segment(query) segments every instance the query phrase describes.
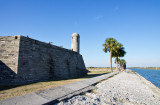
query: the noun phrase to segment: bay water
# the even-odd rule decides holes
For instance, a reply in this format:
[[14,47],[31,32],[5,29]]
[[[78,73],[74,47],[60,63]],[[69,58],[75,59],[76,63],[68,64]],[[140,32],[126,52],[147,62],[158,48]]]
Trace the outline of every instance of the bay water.
[[130,68],[128,69],[133,70],[137,73],[142,76],[153,84],[157,87],[160,88],[160,70],[144,69],[134,68]]

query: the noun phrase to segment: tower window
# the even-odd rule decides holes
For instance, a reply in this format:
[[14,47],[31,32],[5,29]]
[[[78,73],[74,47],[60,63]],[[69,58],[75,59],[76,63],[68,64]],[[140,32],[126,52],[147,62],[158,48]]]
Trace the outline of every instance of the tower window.
[[15,35],[15,39],[18,39],[17,35],[16,37]]

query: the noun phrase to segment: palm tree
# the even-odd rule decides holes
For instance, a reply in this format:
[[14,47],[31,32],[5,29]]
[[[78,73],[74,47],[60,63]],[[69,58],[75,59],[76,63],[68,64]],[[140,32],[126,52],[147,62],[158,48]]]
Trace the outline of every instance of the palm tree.
[[113,72],[112,67],[112,53],[115,49],[117,47],[115,47],[117,44],[118,43],[116,39],[112,38],[108,38],[104,41],[106,42],[103,44],[104,49],[103,47],[103,50],[106,54],[109,50],[110,54],[110,66],[111,72]]
[[126,53],[122,44],[118,43],[117,44],[115,49],[112,53],[112,57],[115,57],[116,59],[116,70],[118,70],[118,59],[119,57],[123,57]]
[[122,70],[126,69],[126,61],[123,59],[120,60],[120,65],[121,69],[124,69]]
[[118,65],[120,64],[120,59],[118,58],[114,60],[116,61],[114,62],[116,65],[116,69],[120,70],[119,69]]

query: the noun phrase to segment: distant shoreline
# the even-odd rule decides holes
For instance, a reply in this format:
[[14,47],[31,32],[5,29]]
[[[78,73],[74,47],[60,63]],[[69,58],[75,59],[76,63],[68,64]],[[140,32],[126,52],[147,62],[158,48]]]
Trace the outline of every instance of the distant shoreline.
[[[110,67],[86,67],[87,70],[110,70]],[[129,68],[136,68],[143,69],[147,69],[160,70],[160,67],[126,67]],[[116,67],[112,67],[114,71],[116,68]]]
[[146,69],[151,69],[156,70],[160,70],[160,67],[131,67],[129,68],[133,68]]

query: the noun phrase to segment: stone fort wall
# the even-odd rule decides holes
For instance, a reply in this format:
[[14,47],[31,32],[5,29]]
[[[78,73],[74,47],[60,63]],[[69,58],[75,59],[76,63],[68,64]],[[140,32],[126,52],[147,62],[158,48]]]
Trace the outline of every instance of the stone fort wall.
[[84,62],[82,56],[76,52],[66,49],[52,45],[48,43],[46,43],[26,37],[22,36],[10,36],[6,37],[0,37],[0,83],[13,82],[11,83],[31,82],[44,80],[51,79],[55,79],[68,78],[81,76],[86,74],[86,70]]
[[19,46],[20,40],[19,36],[15,37],[16,36],[13,36],[9,37],[0,37],[0,82],[6,82],[3,80],[12,80],[16,77],[18,64],[18,60]]

